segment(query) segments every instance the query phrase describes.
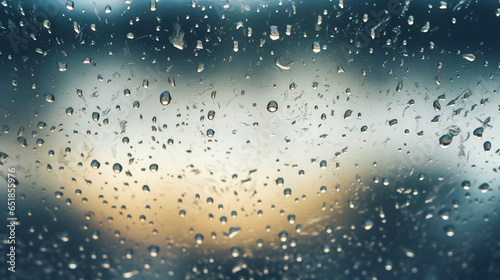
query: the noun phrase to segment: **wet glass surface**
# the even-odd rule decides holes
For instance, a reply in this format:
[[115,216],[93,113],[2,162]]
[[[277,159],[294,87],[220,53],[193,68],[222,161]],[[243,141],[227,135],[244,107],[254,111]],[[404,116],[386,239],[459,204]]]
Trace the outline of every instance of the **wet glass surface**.
[[0,109],[0,158],[1,192],[0,279],[498,279],[500,275],[499,176],[500,162],[499,133],[500,4],[496,1],[338,1],[163,1],[118,0],[100,1],[6,1],[0,4]]

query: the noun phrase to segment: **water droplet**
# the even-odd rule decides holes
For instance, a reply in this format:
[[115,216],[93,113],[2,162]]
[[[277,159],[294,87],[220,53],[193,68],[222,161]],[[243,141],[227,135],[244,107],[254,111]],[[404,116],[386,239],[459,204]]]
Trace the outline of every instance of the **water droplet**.
[[95,160],[92,160],[91,165],[91,167],[95,169],[99,169],[100,165],[100,164],[97,160],[93,159]]
[[125,251],[125,258],[128,259],[132,259],[134,254],[134,250],[129,248],[128,247]]
[[221,216],[220,218],[220,222],[223,226],[224,225],[227,223],[227,217],[223,216]]
[[484,151],[490,151],[491,149],[491,142],[489,141],[485,141],[483,145]]
[[282,58],[284,57],[278,56],[275,61],[276,65],[277,66],[281,69],[285,70],[289,70],[291,67],[293,63],[293,60]]
[[237,258],[235,257],[239,257],[241,249],[239,247],[235,246],[236,247],[232,247],[230,250],[232,257]]
[[150,171],[153,172],[153,173],[158,171],[158,165],[156,164],[151,164],[149,167]]
[[447,236],[451,237],[455,235],[455,227],[452,225],[448,225],[444,227],[444,230]]
[[165,106],[169,104],[171,101],[171,96],[169,92],[170,91],[165,91],[163,92],[162,92],[160,96],[160,100],[161,104]]
[[327,166],[327,161],[326,160],[322,160],[320,163],[320,168],[325,169]]
[[203,243],[204,237],[203,235],[198,233],[198,234],[195,235],[195,240],[196,244],[201,245]]
[[67,69],[67,63],[63,62],[58,62],[57,65],[58,63],[58,67],[59,71],[66,71]]
[[208,137],[213,137],[215,133],[216,132],[212,129],[208,129],[206,133]]
[[44,96],[46,101],[50,103],[51,103],[55,102],[55,98],[53,94],[45,94],[45,96]]
[[296,219],[295,215],[291,214],[289,215],[288,215],[287,219],[290,224],[294,224]]
[[200,50],[203,49],[203,44],[201,40],[197,40],[197,42],[196,49]]
[[488,183],[484,183],[479,186],[479,191],[480,189],[481,193],[485,193],[488,192],[489,188],[489,184]]
[[68,107],[65,112],[66,112],[67,115],[72,115],[74,111],[72,107]]
[[276,182],[277,186],[281,187],[284,183],[284,179],[281,177],[280,177],[276,179]]
[[352,114],[352,110],[348,109],[344,114],[344,119],[345,119],[349,118]]
[[465,190],[470,190],[471,186],[471,182],[467,180],[464,180],[461,185],[463,186],[461,187]]
[[105,13],[111,13],[112,9],[110,5],[109,4],[105,6]]
[[397,85],[396,90],[396,92],[400,92],[403,88],[404,84],[403,86],[403,80],[400,80]]
[[267,106],[267,110],[272,113],[277,111],[278,109],[278,105],[276,101],[270,101]]
[[352,199],[349,199],[348,202],[349,208],[353,209],[355,207],[354,203]]
[[277,28],[278,28],[277,26],[273,25],[271,26],[270,27],[270,36],[271,40],[278,40],[279,38],[279,33]]
[[374,224],[372,220],[371,219],[368,219],[364,220],[363,224],[363,228],[366,230],[370,230],[373,226]]
[[97,112],[93,112],[92,114],[92,118],[95,122],[99,121],[100,117],[100,114]]
[[446,221],[447,220],[450,218],[451,214],[451,210],[450,210],[446,208],[442,209],[438,212],[438,214],[442,219]]
[[67,1],[66,4],[66,8],[69,10],[73,10],[74,8],[74,2],[72,1]]
[[284,188],[284,194],[286,198],[287,196],[287,198],[291,196],[292,190],[290,188],[286,188],[285,190]]
[[96,240],[99,239],[100,235],[100,231],[98,230],[93,230],[91,234],[92,238],[92,239]]
[[142,188],[142,189],[145,193],[149,193],[150,191],[150,189],[148,185],[144,185]]
[[151,257],[157,257],[159,253],[160,248],[158,246],[154,245],[150,245],[148,248],[148,250],[150,254]]
[[205,68],[205,64],[201,62],[199,62],[197,67],[197,71],[198,73],[203,72]]
[[441,106],[438,100],[436,100],[433,102],[433,106],[435,111],[439,111],[441,110]]
[[480,139],[482,136],[484,131],[483,127],[479,127],[477,128],[473,131],[473,135]]
[[208,112],[207,118],[210,120],[213,120],[215,116],[215,111],[211,110]]
[[78,264],[77,264],[76,260],[70,260],[68,263],[68,268],[70,269],[74,269],[78,268]]
[[425,25],[421,28],[421,32],[425,33],[429,31],[430,27],[430,23],[427,21]]
[[119,163],[115,163],[113,166],[113,171],[116,173],[120,173],[122,171],[122,167]]
[[439,143],[441,146],[441,147],[445,148],[451,144],[452,142],[452,137],[448,134],[446,134],[442,136],[439,139]]
[[322,50],[321,49],[319,42],[314,42],[313,45],[313,51],[314,53],[318,53]]
[[465,58],[466,60],[471,62],[475,60],[476,58],[474,54],[464,54],[463,56],[464,60]]
[[184,216],[185,218],[186,212],[185,210],[184,210],[180,210],[179,212],[179,216],[183,218]]
[[26,147],[28,146],[27,141],[25,137],[18,137],[17,139],[18,143],[20,143],[22,147]]
[[279,237],[281,242],[286,242],[288,237],[288,232],[286,231],[281,231],[278,236]]
[[55,197],[59,199],[60,198],[64,195],[63,194],[61,191],[56,191],[55,193]]

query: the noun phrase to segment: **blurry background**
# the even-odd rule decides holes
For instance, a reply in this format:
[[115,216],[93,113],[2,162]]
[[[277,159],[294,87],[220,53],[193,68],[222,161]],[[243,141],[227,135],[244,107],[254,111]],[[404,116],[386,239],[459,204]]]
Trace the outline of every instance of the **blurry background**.
[[[360,1],[121,1],[5,1],[1,4],[1,96],[0,174],[6,179],[9,167],[17,169],[17,262],[15,274],[6,271],[7,232],[1,229],[1,279],[472,279],[497,279],[499,275],[498,174],[500,167],[497,124],[500,114],[498,69],[500,40],[494,30],[500,26],[498,1],[378,1],[367,3]],[[6,198],[0,216],[7,220]],[[1,183],[2,198],[7,196],[7,184]],[[278,106],[276,111],[268,106],[273,100]]]

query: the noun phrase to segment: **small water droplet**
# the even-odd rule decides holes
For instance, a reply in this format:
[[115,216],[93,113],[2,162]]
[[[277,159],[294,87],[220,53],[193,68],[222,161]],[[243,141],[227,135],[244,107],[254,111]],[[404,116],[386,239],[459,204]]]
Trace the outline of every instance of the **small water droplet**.
[[284,188],[284,194],[286,198],[287,196],[287,198],[291,196],[292,190],[290,188],[286,188],[285,190]]
[[239,257],[241,249],[239,247],[235,246],[236,247],[232,247],[230,250],[232,257],[237,258],[235,257]]
[[92,118],[95,122],[99,121],[100,117],[100,114],[97,112],[93,112],[92,114]]
[[463,56],[464,60],[465,58],[466,60],[471,62],[475,60],[476,58],[474,54],[464,54]]
[[450,218],[451,214],[451,210],[450,210],[446,208],[442,209],[438,212],[438,214],[442,219],[446,221],[447,220]]
[[430,23],[427,21],[425,25],[421,28],[421,32],[425,33],[429,31],[430,27]]
[[278,105],[276,101],[270,101],[267,106],[267,110],[272,113],[277,111],[278,109]]
[[270,27],[270,36],[271,40],[278,40],[279,38],[279,36],[278,27],[274,25],[273,25],[271,26]]
[[484,131],[483,127],[479,127],[477,128],[473,131],[473,135],[480,139],[480,137],[481,139]]
[[371,219],[368,219],[364,220],[363,224],[363,228],[366,230],[370,230],[373,226],[374,224],[372,220]]
[[280,177],[276,179],[276,182],[277,186],[281,187],[284,183],[284,179],[281,177]]
[[489,141],[485,141],[483,145],[484,151],[490,151],[491,149],[491,142]]
[[435,111],[439,111],[441,110],[441,106],[438,100],[436,100],[433,102],[433,106]]
[[66,8],[69,10],[73,10],[74,8],[74,2],[72,1],[67,1],[66,4]]
[[148,248],[148,250],[150,254],[151,257],[157,257],[159,253],[160,248],[158,246],[154,245],[150,245]]
[[165,106],[169,104],[171,101],[171,96],[169,92],[170,91],[165,91],[163,92],[162,92],[160,96],[160,100],[161,104]]
[[278,236],[279,237],[281,242],[286,242],[288,237],[288,232],[286,231],[281,231]]
[[195,235],[195,240],[196,244],[201,245],[203,243],[204,237],[203,235],[198,233],[198,234]]
[[461,185],[463,186],[461,187],[465,190],[470,190],[471,186],[471,182],[467,180],[464,180]]
[[207,118],[210,120],[213,120],[215,116],[215,111],[211,110],[208,112]]
[[349,118],[352,114],[352,110],[348,109],[344,114],[344,119],[345,119]]
[[92,238],[92,239],[96,240],[99,239],[100,235],[100,231],[98,230],[93,230],[91,234]]
[[115,163],[113,166],[113,171],[116,173],[120,173],[122,171],[122,167],[119,163]]
[[447,236],[451,237],[455,235],[455,227],[452,225],[448,225],[444,227],[444,230]]
[[45,96],[44,96],[46,101],[50,103],[51,103],[55,102],[55,98],[53,94],[45,94]]
[[445,148],[451,144],[452,142],[452,137],[448,134],[446,134],[442,136],[439,139],[439,143],[441,146],[441,147]]
[[67,69],[67,63],[65,62],[59,62],[57,63],[59,71],[66,71]]
[[95,169],[99,169],[100,165],[100,164],[97,160],[93,159],[95,160],[92,160],[91,165],[91,167]]
[[489,188],[489,184],[488,183],[484,183],[479,186],[479,191],[480,189],[481,193],[485,193],[488,192]]
[[158,165],[156,164],[151,164],[149,167],[150,171],[153,172],[157,172],[158,170]]
[[212,129],[208,129],[206,133],[208,137],[213,137],[215,133],[216,132]]
[[400,92],[403,88],[404,84],[403,85],[403,80],[400,80],[397,85],[396,90],[396,92]]

